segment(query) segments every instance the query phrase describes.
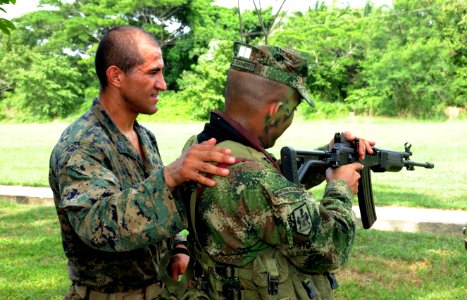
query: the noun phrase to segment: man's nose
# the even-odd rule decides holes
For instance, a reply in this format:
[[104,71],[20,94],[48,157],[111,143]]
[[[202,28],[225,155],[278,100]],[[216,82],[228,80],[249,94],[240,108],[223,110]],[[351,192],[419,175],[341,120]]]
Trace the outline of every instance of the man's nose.
[[167,86],[164,78],[162,74],[156,81],[155,84],[155,88],[159,90],[163,91],[167,90]]

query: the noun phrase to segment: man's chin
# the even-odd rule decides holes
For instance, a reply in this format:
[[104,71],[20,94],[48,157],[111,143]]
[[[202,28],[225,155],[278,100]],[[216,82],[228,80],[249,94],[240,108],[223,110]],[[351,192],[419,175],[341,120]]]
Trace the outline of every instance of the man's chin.
[[146,110],[142,112],[139,113],[141,114],[148,115],[152,115],[156,113],[158,111],[158,107],[156,105],[156,107]]
[[153,105],[150,106],[152,107],[149,107],[150,111],[149,114],[155,114],[159,109],[157,103]]

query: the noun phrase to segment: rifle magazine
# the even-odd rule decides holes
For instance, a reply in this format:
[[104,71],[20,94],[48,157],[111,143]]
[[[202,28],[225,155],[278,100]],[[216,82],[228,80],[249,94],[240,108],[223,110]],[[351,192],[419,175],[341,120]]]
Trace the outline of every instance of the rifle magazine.
[[369,229],[373,225],[377,218],[375,208],[372,190],[371,176],[371,172],[369,167],[364,167],[361,173],[361,178],[359,179],[358,200],[361,217],[362,224],[364,229]]

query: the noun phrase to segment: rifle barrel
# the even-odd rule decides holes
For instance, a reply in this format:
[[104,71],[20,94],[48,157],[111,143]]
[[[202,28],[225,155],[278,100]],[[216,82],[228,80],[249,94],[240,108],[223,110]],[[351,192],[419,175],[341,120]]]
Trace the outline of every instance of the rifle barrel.
[[430,169],[434,168],[434,164],[432,163],[427,162],[423,163],[413,161],[409,160],[405,160],[403,161],[404,167],[410,166],[408,167],[416,167],[414,166],[421,167]]

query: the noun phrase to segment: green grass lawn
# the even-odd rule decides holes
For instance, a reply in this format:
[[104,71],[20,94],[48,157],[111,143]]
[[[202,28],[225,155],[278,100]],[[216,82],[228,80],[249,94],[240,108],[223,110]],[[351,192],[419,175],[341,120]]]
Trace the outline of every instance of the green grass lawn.
[[[347,265],[337,272],[340,287],[337,291],[337,299],[421,299],[467,299],[467,255],[461,235],[404,233],[400,232],[385,232],[359,229],[357,233],[356,242],[350,259]],[[15,204],[0,200],[0,294],[1,300],[43,299],[62,299],[70,283],[67,277],[66,259],[61,245],[58,221],[53,207]]]
[[[271,150],[276,156],[282,146],[289,145],[302,149],[313,149],[328,142],[336,131],[348,130],[360,136],[376,140],[379,148],[402,151],[404,142],[412,142],[413,160],[434,162],[436,168],[432,170],[418,169],[414,172],[382,173],[372,175],[376,205],[393,205],[456,209],[467,209],[467,174],[465,167],[467,160],[467,141],[461,133],[467,133],[467,122],[420,122],[393,120],[359,119],[332,121],[295,122]],[[358,230],[356,242],[350,261],[338,274],[340,286],[337,292],[337,299],[467,299],[466,253],[461,235],[422,234],[368,230]],[[0,200],[0,299],[61,299],[70,284],[66,270],[66,261],[61,244],[58,221],[53,207],[11,204]],[[62,123],[43,124],[0,124],[0,184],[35,186],[47,186],[48,160],[50,153],[60,134],[68,124]],[[177,124],[155,123],[144,121],[157,137],[164,161],[168,163],[177,158],[186,139],[203,128],[203,123]],[[312,191],[316,199],[320,197],[323,187],[319,186]]]
[[[412,143],[413,160],[422,162],[429,161],[435,163],[435,168],[431,170],[419,168],[412,172],[404,170],[397,173],[373,173],[372,179],[376,205],[392,205],[467,210],[467,172],[465,168],[467,164],[467,141],[465,137],[467,130],[467,121],[435,122],[428,122],[388,119],[358,118],[349,118],[336,121],[296,121],[277,142],[271,152],[277,156],[281,148],[286,145],[302,149],[314,149],[330,141],[335,132],[348,130],[357,135],[376,141],[379,148],[403,151],[404,142]],[[68,124],[64,123],[49,123],[45,124],[0,124],[0,184],[8,185],[47,186],[48,166],[49,155],[60,134]],[[173,124],[157,123],[157,115],[146,117],[142,123],[156,134],[164,163],[168,164],[178,157],[187,138],[203,129],[203,123],[179,123]],[[321,186],[311,192],[319,199],[323,187]]]
[[70,283],[66,272],[66,260],[61,243],[58,220],[54,208],[49,206],[18,205],[0,201],[0,299],[62,299]]

